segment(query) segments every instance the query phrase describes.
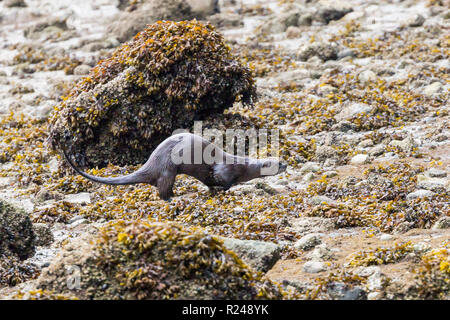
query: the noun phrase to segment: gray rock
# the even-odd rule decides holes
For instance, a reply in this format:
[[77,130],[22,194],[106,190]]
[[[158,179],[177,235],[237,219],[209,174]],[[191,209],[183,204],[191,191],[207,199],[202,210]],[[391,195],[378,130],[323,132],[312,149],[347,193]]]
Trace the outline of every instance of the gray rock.
[[359,143],[358,142],[358,147],[361,148],[366,148],[374,146],[374,144],[372,140],[370,139],[366,139],[364,140]]
[[308,234],[299,239],[294,245],[294,248],[300,250],[310,250],[316,246],[317,245],[321,244],[321,238],[316,234]]
[[303,266],[303,271],[307,273],[318,273],[326,270],[327,268],[327,267],[326,263],[318,261],[307,261]]
[[408,26],[411,27],[418,27],[422,26],[425,21],[425,19],[422,15],[418,14],[412,18],[408,20]]
[[317,245],[312,251],[312,252],[308,254],[308,258],[313,261],[325,261],[333,259],[334,256],[332,250],[327,247],[325,243],[324,243]]
[[337,55],[337,59],[340,60],[349,57],[355,57],[356,55],[354,50],[350,49],[344,49],[340,51],[339,51]]
[[204,17],[217,13],[221,10],[219,10],[218,1],[216,0],[186,0],[186,2],[190,5],[191,9],[191,11],[197,15]]
[[428,190],[438,192],[444,189],[444,190],[448,188],[449,184],[449,180],[448,180],[444,178],[433,178],[427,177],[423,175],[418,175],[417,178],[418,184],[417,182],[417,187],[419,188]]
[[350,161],[350,163],[355,165],[356,164],[361,164],[368,163],[369,161],[369,156],[366,154],[356,154]]
[[317,147],[315,154],[315,160],[322,161],[326,161],[324,160],[332,158],[336,158],[338,157],[338,153],[337,150],[330,146],[322,145],[324,146],[321,146]]
[[91,67],[89,65],[85,65],[84,64],[77,66],[74,70],[74,75],[85,75],[90,73]]
[[5,0],[4,2],[4,6],[8,8],[16,7],[20,7],[22,8],[27,7],[27,5],[24,0]]
[[379,237],[381,241],[385,241],[392,240],[393,238],[393,236],[388,234],[383,234]]
[[375,271],[372,275],[367,278],[367,286],[370,291],[378,290],[382,290],[387,284],[387,279],[385,275],[379,271]]
[[337,282],[331,282],[327,287],[327,292],[330,296],[332,299],[339,300],[366,300],[367,298],[367,294],[363,289],[359,287],[349,288],[345,283]]
[[423,94],[428,96],[432,96],[437,94],[442,90],[443,86],[440,82],[433,82],[433,83],[425,87],[422,92]]
[[383,144],[379,144],[369,149],[368,154],[371,156],[378,156],[382,155],[385,151],[386,150],[386,146]]
[[317,162],[306,162],[301,168],[299,171],[303,173],[310,172],[316,172],[320,170],[320,168]]
[[266,272],[270,270],[273,266],[280,258],[280,247],[273,243],[261,241],[249,240],[243,240],[231,238],[223,238],[222,239],[226,248],[230,250],[235,252],[240,258],[258,271]]
[[448,216],[444,216],[440,218],[439,219],[433,226],[432,229],[436,230],[439,229],[446,229],[450,228],[450,217]]
[[338,172],[336,171],[326,171],[325,173],[324,171],[324,176],[327,178],[331,178],[337,176],[338,174]]
[[87,204],[91,203],[91,198],[90,193],[86,192],[82,192],[84,193],[73,194],[69,194],[65,196],[64,201],[74,204]]
[[336,201],[325,196],[322,196],[318,195],[320,196],[315,196],[310,199],[309,202],[312,205],[319,205],[323,204],[332,205],[336,204]]
[[410,136],[406,138],[400,141],[401,140],[393,140],[388,144],[391,146],[400,148],[402,151],[407,153],[412,151],[417,145],[416,141]]
[[299,50],[298,54],[298,58],[303,61],[307,61],[312,57],[317,57],[324,61],[333,60],[337,59],[337,46],[330,43],[324,43],[314,42],[303,47]]
[[427,173],[430,177],[442,178],[447,176],[447,172],[446,171],[434,168],[432,168],[428,170]]
[[336,121],[350,120],[354,117],[358,115],[364,115],[369,113],[372,111],[373,107],[367,104],[363,103],[354,102],[346,105],[344,107],[335,117]]
[[366,83],[375,81],[376,79],[376,75],[373,71],[369,70],[366,70],[359,74],[358,78],[362,83]]
[[417,190],[408,194],[406,197],[407,200],[411,200],[419,198],[430,197],[431,197],[436,194],[435,193],[431,191],[427,190],[420,189],[422,190]]

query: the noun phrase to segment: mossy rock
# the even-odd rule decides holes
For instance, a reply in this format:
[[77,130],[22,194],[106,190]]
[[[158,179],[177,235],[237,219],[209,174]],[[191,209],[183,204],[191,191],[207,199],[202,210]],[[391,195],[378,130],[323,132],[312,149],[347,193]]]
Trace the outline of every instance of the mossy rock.
[[[270,281],[262,279],[262,275],[244,264],[233,252],[226,249],[219,238],[212,236],[197,228],[185,228],[177,224],[154,222],[149,220],[133,221],[116,220],[110,223],[94,238],[85,238],[71,244],[62,255],[48,268],[44,270],[37,284],[37,289],[64,295],[75,295],[81,299],[279,299],[283,297],[282,291]],[[68,266],[72,266],[76,273],[66,272]],[[77,280],[79,284],[68,288],[68,284],[77,284]]]
[[32,256],[35,251],[35,236],[32,227],[31,221],[26,213],[22,210],[17,208],[0,199],[0,287],[5,286],[13,286],[36,276],[37,272],[35,267],[22,261]]
[[179,128],[190,128],[194,120],[201,119],[208,115],[219,113],[232,106],[235,101],[240,101],[244,104],[251,104],[256,97],[255,85],[249,69],[237,62],[223,38],[211,25],[192,20],[179,22],[161,21],[149,26],[115,51],[110,58],[101,61],[91,71],[89,75],[78,82],[61,104],[57,106],[50,127],[50,141],[53,148],[57,149],[62,145],[69,145],[69,151],[77,157],[77,162],[82,166],[105,166],[109,162],[119,165],[144,163],[157,145]]
[[0,199],[0,255],[8,256],[13,255],[23,260],[33,255],[35,247],[35,236],[32,227],[31,221],[27,214],[22,210]]

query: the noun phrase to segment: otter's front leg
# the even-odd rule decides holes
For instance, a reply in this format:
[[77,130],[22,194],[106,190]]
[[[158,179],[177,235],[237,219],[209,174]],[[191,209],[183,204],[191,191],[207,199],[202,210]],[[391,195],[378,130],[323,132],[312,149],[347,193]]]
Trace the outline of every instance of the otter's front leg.
[[162,173],[158,179],[157,182],[157,187],[159,191],[160,198],[167,201],[173,196],[173,187],[175,179],[176,174],[168,173]]

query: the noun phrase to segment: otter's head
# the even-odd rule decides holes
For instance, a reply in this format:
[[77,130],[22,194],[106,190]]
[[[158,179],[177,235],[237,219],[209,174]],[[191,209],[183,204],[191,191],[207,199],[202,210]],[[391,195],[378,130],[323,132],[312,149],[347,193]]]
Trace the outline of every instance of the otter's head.
[[260,175],[263,176],[270,176],[279,174],[285,172],[287,168],[287,165],[275,159],[269,159],[271,158],[267,159],[261,159],[259,160],[260,164]]

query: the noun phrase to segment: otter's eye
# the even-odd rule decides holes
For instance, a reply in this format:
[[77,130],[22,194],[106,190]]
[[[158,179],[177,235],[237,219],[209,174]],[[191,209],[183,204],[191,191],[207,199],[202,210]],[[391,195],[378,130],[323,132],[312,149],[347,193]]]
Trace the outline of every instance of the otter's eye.
[[270,162],[265,162],[262,167],[265,168],[270,167]]

